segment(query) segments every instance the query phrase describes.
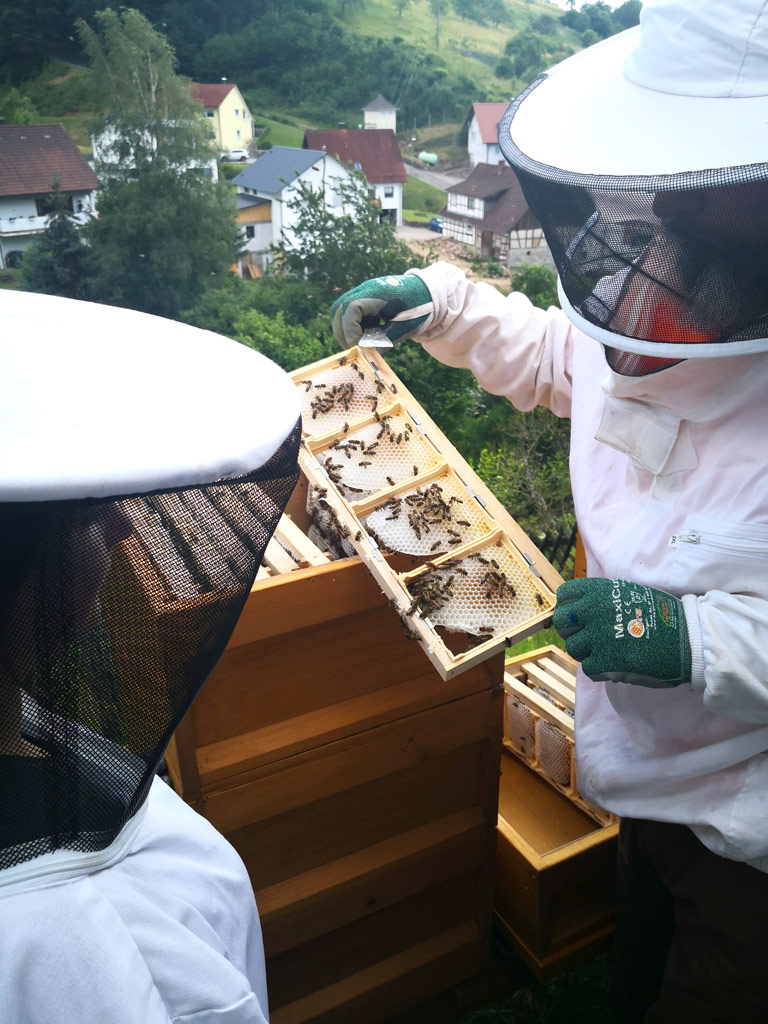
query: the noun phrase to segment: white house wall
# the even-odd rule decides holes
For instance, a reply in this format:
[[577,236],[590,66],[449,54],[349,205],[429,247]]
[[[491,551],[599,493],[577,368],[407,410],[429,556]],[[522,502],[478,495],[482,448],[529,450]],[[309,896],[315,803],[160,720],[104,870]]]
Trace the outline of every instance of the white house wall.
[[[4,269],[8,266],[6,261],[8,253],[17,251],[24,252],[37,234],[41,233],[46,227],[49,219],[49,214],[41,215],[37,213],[36,199],[39,195],[0,197],[0,269]],[[93,214],[94,208],[93,197],[91,191],[71,192],[73,201],[74,219],[82,226]],[[82,204],[82,211],[78,211],[78,204]]]
[[[402,226],[402,183],[394,183],[392,184],[377,184],[373,185],[375,198],[379,202],[381,211],[396,210],[396,218],[395,225],[398,227]],[[392,191],[392,195],[387,195],[388,190]]]
[[475,166],[479,163],[497,164],[504,160],[497,142],[483,143],[477,119],[474,115],[468,129],[468,154],[471,167]]
[[396,111],[389,112],[381,111],[364,111],[364,129],[390,129],[396,133],[396,120],[397,116]]
[[470,217],[481,220],[485,217],[485,204],[484,200],[480,198],[470,197],[458,193],[450,192],[447,195],[447,205],[446,210],[447,214],[454,213],[463,216]]

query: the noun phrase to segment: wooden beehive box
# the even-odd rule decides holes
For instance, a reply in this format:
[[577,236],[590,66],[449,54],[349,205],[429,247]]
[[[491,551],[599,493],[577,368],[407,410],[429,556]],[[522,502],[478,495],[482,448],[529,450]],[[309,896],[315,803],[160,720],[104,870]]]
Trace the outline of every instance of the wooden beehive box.
[[617,819],[579,794],[576,781],[573,741],[573,718],[576,663],[560,649],[550,646],[505,661],[505,719],[498,820],[495,911],[502,928],[526,963],[543,980],[590,955],[607,940],[613,929]]
[[331,562],[307,536],[306,479],[302,477],[226,651],[171,742],[166,759],[175,788],[234,844],[250,872],[263,924],[272,1023],[383,1021],[437,993],[481,977],[488,961],[503,695],[503,656],[495,656],[444,682],[418,643],[409,640],[382,590],[358,555]]

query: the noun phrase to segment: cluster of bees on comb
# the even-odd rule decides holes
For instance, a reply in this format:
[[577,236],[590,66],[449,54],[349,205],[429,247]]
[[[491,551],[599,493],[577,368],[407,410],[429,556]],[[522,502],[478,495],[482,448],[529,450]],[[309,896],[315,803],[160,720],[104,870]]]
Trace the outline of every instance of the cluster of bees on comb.
[[492,558],[488,559],[480,555],[471,556],[482,565],[489,566],[479,583],[484,589],[484,594],[486,599],[496,598],[501,599],[507,594],[513,599],[517,596],[515,589],[508,579],[505,573],[501,570],[498,562]]
[[[462,543],[462,533],[454,527],[460,526],[471,527],[470,521],[452,518],[454,505],[463,503],[462,499],[452,495],[446,500],[443,496],[443,489],[436,482],[423,489],[419,488],[413,493],[401,497],[393,496],[381,507],[390,510],[387,520],[399,520],[404,505],[407,512],[407,520],[417,539],[421,540],[422,535],[430,533],[434,527],[444,527],[448,535],[447,545],[452,546]],[[430,550],[435,551],[443,547],[445,542],[438,539]]]
[[425,562],[425,571],[408,584],[413,599],[406,613],[410,615],[418,611],[424,618],[444,607],[454,595],[453,584],[458,575],[467,576],[468,572],[461,564],[459,559],[449,559],[439,567],[429,560]]

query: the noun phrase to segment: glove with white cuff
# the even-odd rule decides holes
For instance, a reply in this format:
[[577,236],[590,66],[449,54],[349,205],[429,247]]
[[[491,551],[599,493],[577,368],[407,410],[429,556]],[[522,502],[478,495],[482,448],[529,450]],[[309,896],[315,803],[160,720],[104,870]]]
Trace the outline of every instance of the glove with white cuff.
[[585,674],[593,680],[618,681],[656,688],[672,687],[691,681],[691,647],[687,623],[682,602],[669,594],[651,587],[617,579],[586,578],[570,580],[559,587],[557,594],[557,604],[553,614],[553,626],[566,642],[566,651],[581,664]]
[[412,274],[382,277],[368,280],[338,297],[331,307],[331,317],[334,334],[340,345],[345,348],[353,346],[359,342],[364,330],[369,327],[381,327],[392,342],[411,336],[424,324],[434,308],[429,290],[420,277]]

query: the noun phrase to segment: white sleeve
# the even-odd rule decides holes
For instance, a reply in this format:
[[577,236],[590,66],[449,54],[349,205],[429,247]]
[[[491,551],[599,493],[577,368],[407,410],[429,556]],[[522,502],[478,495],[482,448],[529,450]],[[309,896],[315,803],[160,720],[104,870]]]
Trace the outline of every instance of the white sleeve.
[[703,693],[704,706],[712,713],[755,724],[768,724],[768,601],[759,597],[735,595],[712,590],[702,596],[686,595],[682,598],[689,630],[692,653],[692,688]]
[[571,326],[562,310],[552,307],[545,311],[534,306],[526,296],[518,292],[505,296],[489,284],[471,282],[459,268],[444,262],[438,262],[423,270],[412,270],[429,288],[435,311],[418,335],[418,339],[429,353],[446,365],[469,369],[486,391],[509,398],[519,410],[527,411],[539,405],[546,406],[559,416],[569,416],[571,404],[571,351],[573,342]]

